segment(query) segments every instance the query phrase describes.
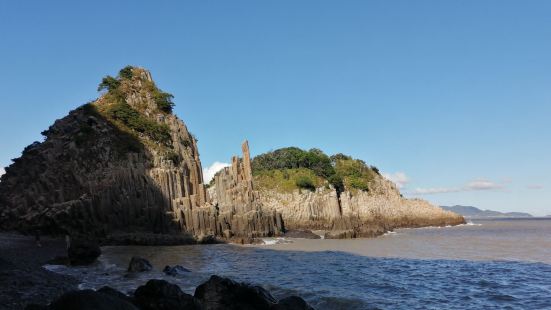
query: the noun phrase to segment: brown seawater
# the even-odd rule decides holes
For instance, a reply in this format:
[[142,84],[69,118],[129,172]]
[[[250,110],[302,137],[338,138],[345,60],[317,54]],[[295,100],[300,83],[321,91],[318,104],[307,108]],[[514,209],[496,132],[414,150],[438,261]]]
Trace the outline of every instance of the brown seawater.
[[[266,239],[270,243],[285,242],[260,246],[214,245],[163,247],[106,247],[100,261],[95,266],[72,268],[53,266],[45,266],[51,270],[80,278],[82,288],[98,288],[106,284],[128,293],[151,278],[161,278],[180,285],[183,290],[192,294],[195,287],[213,274],[227,276],[237,280],[262,285],[279,298],[293,294],[301,296],[318,309],[551,309],[551,219],[512,219],[508,220],[474,220],[471,224],[454,227],[411,229],[404,229],[373,239],[338,240]],[[125,272],[129,259],[135,255],[145,257],[156,267],[151,273],[129,275]],[[174,277],[164,275],[161,271],[164,266],[177,264],[190,268],[193,272]]]

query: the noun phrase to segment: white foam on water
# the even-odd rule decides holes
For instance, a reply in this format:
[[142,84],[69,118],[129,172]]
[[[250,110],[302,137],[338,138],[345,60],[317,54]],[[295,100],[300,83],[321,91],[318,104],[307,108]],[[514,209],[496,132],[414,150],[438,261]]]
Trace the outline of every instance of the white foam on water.
[[272,245],[288,243],[293,243],[292,241],[282,237],[279,237],[275,238],[263,238],[264,245]]

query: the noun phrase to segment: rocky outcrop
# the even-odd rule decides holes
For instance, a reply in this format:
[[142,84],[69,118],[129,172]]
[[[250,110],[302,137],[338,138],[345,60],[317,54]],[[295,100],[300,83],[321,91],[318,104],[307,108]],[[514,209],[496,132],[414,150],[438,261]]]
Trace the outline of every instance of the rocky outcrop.
[[46,306],[33,305],[32,309],[56,310],[75,309],[131,309],[154,310],[243,310],[248,309],[253,310],[314,310],[303,298],[296,296],[290,296],[282,299],[278,302],[268,291],[261,287],[234,281],[230,279],[213,275],[205,282],[197,287],[193,296],[185,293],[176,285],[163,280],[152,279],[145,284],[137,288],[132,296],[128,296],[110,287],[103,287],[97,291],[89,290],[82,290],[67,292]]
[[455,225],[465,223],[464,217],[435,206],[424,200],[403,198],[393,183],[379,176],[372,182],[370,191],[345,191],[339,194],[330,186],[318,188],[314,191],[304,190],[296,190],[290,193],[280,192],[272,190],[260,190],[259,199],[266,210],[274,210],[282,214],[287,229],[310,229],[329,230],[325,238],[338,238],[371,237],[379,235],[396,228]]
[[[61,233],[94,235],[105,239],[108,235],[129,233],[182,234],[202,240],[209,239],[205,236],[254,236],[275,234],[280,228],[274,224],[273,214],[266,218],[258,208],[251,209],[246,206],[224,206],[221,211],[215,204],[210,203],[203,181],[202,170],[196,140],[181,120],[171,113],[159,108],[157,98],[171,96],[157,89],[148,71],[140,68],[132,68],[130,76],[122,74],[110,84],[112,88],[95,101],[71,111],[68,116],[56,121],[44,134],[46,141],[34,143],[25,149],[21,157],[8,167],[0,182],[0,229],[31,231],[39,229],[46,233]],[[118,104],[123,104],[126,110],[112,110]],[[137,112],[140,120],[131,119]],[[126,120],[128,124],[122,124],[120,119]],[[156,138],[161,135],[163,142]]]
[[144,285],[139,287],[134,294],[136,304],[143,310],[188,310],[201,309],[200,305],[194,297],[181,291],[181,289],[176,285],[163,280],[150,280]]
[[71,265],[88,265],[94,263],[101,254],[101,250],[97,242],[90,240],[82,240],[77,239],[72,241],[68,250],[68,258]]
[[[259,192],[254,189],[253,179],[248,144],[246,140],[242,145],[243,158],[241,159],[236,156],[232,157],[232,165],[224,169],[215,175],[214,180],[214,186],[209,189],[209,193],[213,204],[217,205],[222,219],[224,235],[228,238],[235,237],[254,237],[279,235],[284,229],[283,222],[280,214],[275,210],[265,211],[260,201]],[[235,227],[232,231],[228,227]],[[246,232],[246,236],[245,234],[239,232]]]
[[[271,188],[255,188],[256,180],[252,176],[248,143],[246,140],[242,145],[243,153],[243,160],[233,156],[231,167],[224,168],[214,176],[214,186],[209,188],[209,194],[214,204],[218,205],[221,213],[236,214],[245,214],[252,212],[273,213],[275,218],[275,228],[279,229],[283,228],[282,222],[289,232],[286,236],[311,237],[317,235],[297,232],[315,230],[326,230],[325,238],[341,238],[374,237],[397,228],[410,227],[437,226],[455,225],[465,223],[464,218],[457,214],[442,209],[420,199],[405,199],[393,183],[385,179],[377,173],[369,184],[369,191],[357,190],[348,190],[338,193],[336,189],[328,183],[312,191],[307,189],[298,189],[290,192]],[[268,221],[258,235],[267,235],[271,233],[272,222]],[[247,231],[257,231],[257,226]]]
[[143,258],[139,257],[132,257],[128,267],[127,270],[129,272],[144,272],[151,271],[153,267],[149,261]]

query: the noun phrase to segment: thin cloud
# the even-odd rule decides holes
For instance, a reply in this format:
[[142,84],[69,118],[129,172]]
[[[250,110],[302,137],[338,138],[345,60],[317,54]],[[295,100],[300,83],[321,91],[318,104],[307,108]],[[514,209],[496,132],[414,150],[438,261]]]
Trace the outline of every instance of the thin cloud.
[[226,167],[228,167],[231,165],[228,163],[219,162],[215,162],[210,166],[208,167],[203,169],[203,175],[204,181],[205,183],[209,183],[213,178],[216,173]]
[[527,189],[535,190],[539,190],[544,189],[544,186],[540,184],[532,184],[527,186]]
[[487,190],[491,190],[500,189],[504,187],[502,184],[500,184],[487,180],[476,180],[469,182],[464,188],[465,191],[470,191]]
[[387,179],[395,183],[398,189],[403,189],[408,184],[410,180],[408,176],[403,172],[397,172],[395,173],[383,173],[383,176]]
[[484,179],[478,179],[469,182],[463,186],[459,187],[441,188],[417,188],[411,192],[411,194],[418,195],[440,194],[443,193],[464,192],[475,191],[480,191],[497,190],[504,189],[505,186],[501,183],[498,183]]

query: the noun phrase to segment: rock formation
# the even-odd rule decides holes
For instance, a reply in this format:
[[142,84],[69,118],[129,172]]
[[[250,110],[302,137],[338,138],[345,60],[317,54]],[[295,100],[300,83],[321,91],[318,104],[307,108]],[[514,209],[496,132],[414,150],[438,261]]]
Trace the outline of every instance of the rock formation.
[[454,225],[465,223],[463,217],[435,206],[424,200],[403,198],[393,183],[381,177],[373,182],[373,190],[368,192],[360,191],[343,191],[339,196],[334,188],[320,187],[313,192],[308,190],[296,190],[291,193],[284,193],[271,190],[260,190],[259,199],[266,210],[274,210],[281,213],[287,229],[300,229],[327,230],[326,238],[333,238],[373,237],[397,228]]
[[[217,201],[221,209],[231,206],[242,206],[244,212],[260,205],[265,212],[275,212],[282,217],[286,230],[326,230],[326,238],[374,237],[396,228],[455,225],[465,223],[464,217],[435,206],[424,200],[403,198],[394,184],[380,175],[373,167],[369,168],[365,163],[343,156],[344,160],[369,170],[365,175],[368,181],[368,191],[345,187],[343,191],[338,191],[327,179],[313,190],[306,189],[284,190],[280,183],[288,181],[299,164],[291,159],[292,154],[275,151],[271,158],[277,157],[276,161],[264,165],[284,176],[281,180],[269,173],[263,173],[264,177],[271,176],[270,187],[260,186],[255,190],[255,184],[263,184],[260,173],[253,178],[248,176],[251,169],[248,142],[243,143],[243,160],[233,157],[232,166],[224,169],[215,176],[214,188],[209,189],[210,195]],[[276,168],[282,161],[290,162],[294,169]],[[286,148],[292,152],[303,152],[299,149]],[[327,156],[316,150],[320,156]],[[269,158],[267,154],[263,159]],[[297,158],[303,158],[299,154]],[[319,176],[318,180],[324,180]]]
[[[252,171],[248,143],[246,140],[242,145],[243,158],[241,159],[236,156],[232,157],[232,165],[224,169],[215,175],[214,180],[214,185],[209,191],[212,199],[212,203],[218,206],[221,218],[232,227],[238,227],[240,231],[246,231],[250,233],[248,237],[255,237],[271,235],[276,235],[283,231],[283,223],[280,214],[274,210],[267,213],[263,211],[259,198],[259,192],[254,190]],[[225,228],[224,233],[227,238],[231,237],[232,232]]]
[[[256,207],[245,205],[218,207],[210,202],[203,181],[202,170],[196,140],[181,120],[171,113],[172,108],[171,95],[160,91],[155,85],[149,72],[140,68],[126,67],[117,78],[105,77],[100,87],[108,90],[96,100],[72,111],[43,132],[46,141],[33,143],[8,167],[0,182],[0,228],[27,231],[39,230],[43,233],[64,233],[92,235],[100,237],[118,233],[143,233],[187,234],[201,239],[205,236],[255,236],[276,234],[283,226],[273,224],[275,218],[272,213],[267,217]],[[246,176],[251,184],[249,164]]]

